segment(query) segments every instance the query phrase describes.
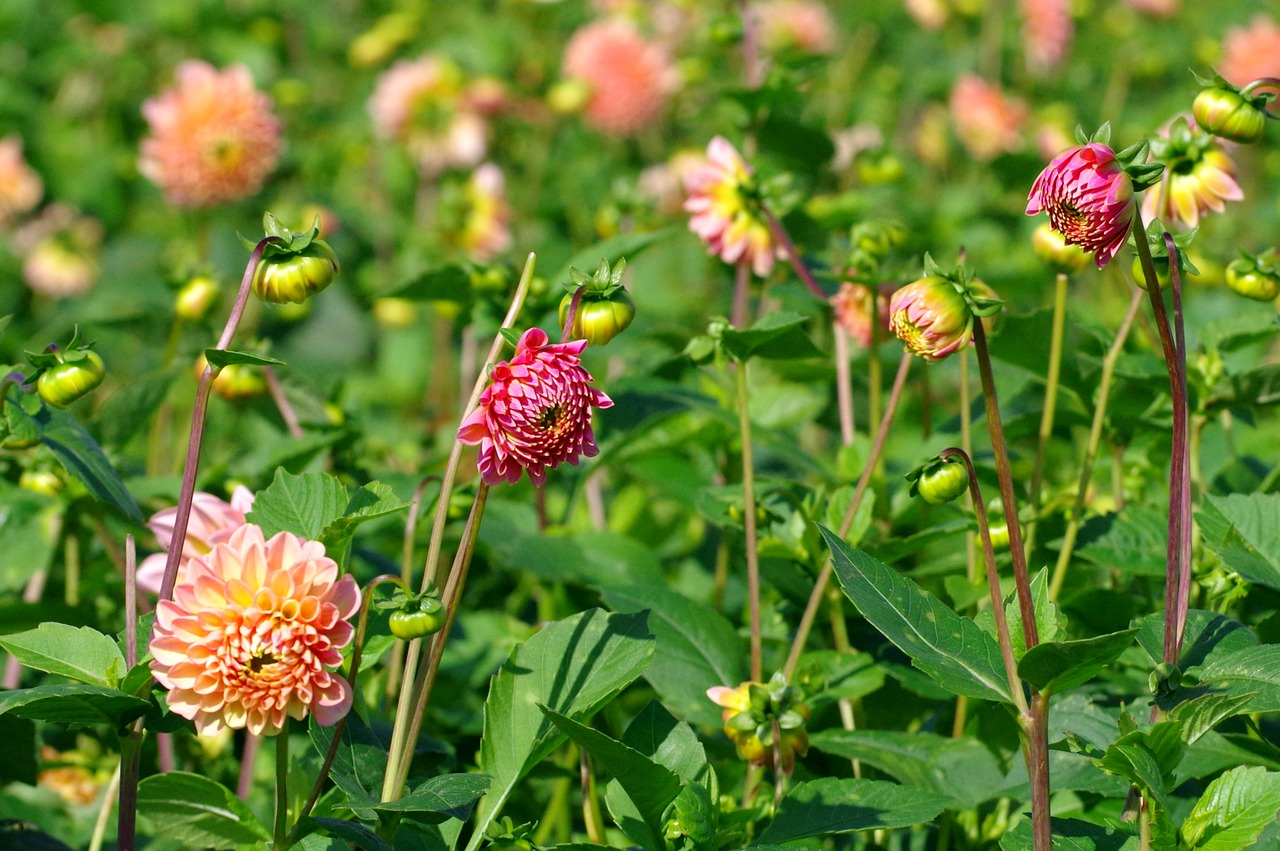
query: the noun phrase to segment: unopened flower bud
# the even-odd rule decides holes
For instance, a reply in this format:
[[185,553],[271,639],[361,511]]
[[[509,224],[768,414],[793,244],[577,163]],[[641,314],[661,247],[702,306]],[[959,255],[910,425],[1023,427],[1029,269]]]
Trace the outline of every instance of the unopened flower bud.
[[907,285],[893,293],[890,304],[890,327],[904,343],[908,350],[930,361],[938,361],[967,346],[972,335],[974,315],[964,297],[950,280],[937,276],[928,276]]
[[1266,114],[1252,101],[1233,87],[1213,86],[1202,90],[1196,97],[1193,104],[1193,114],[1198,125],[1206,131],[1218,137],[1240,143],[1251,144],[1261,140],[1265,131]]
[[218,301],[221,293],[217,283],[207,276],[197,276],[186,283],[178,292],[175,298],[174,307],[176,315],[184,321],[197,321],[205,317]]
[[1031,241],[1036,257],[1058,273],[1069,274],[1082,270],[1089,261],[1089,254],[1079,245],[1068,243],[1065,238],[1048,223],[1041,223],[1032,234]]

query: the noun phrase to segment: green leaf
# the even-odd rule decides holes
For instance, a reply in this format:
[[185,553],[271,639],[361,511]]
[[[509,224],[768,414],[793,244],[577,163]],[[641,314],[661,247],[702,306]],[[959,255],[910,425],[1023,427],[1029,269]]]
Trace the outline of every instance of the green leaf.
[[[1062,633],[1057,606],[1048,598],[1048,570],[1040,570],[1031,579],[1031,593],[1037,628],[1037,634],[1040,642],[1055,641]],[[1015,660],[1021,660],[1026,652],[1026,645],[1021,608],[1016,592],[1006,596],[1004,608]],[[997,632],[994,618],[988,606],[973,618],[987,633],[995,637]]]
[[613,615],[593,609],[547,626],[515,649],[492,681],[484,712],[484,729],[479,758],[482,770],[493,778],[489,793],[480,801],[475,829],[467,849],[473,851],[483,840],[485,831],[504,805],[517,783],[566,738],[539,708],[539,704],[576,720],[590,716],[641,675],[654,654],[654,640],[646,626],[646,614]]
[[149,821],[157,834],[192,847],[215,849],[233,849],[241,845],[264,842],[271,836],[248,807],[224,786],[201,775],[183,772],[171,772],[147,777],[138,786],[138,814]]
[[[1054,851],[1141,851],[1141,841],[1136,832],[1136,826],[1124,824],[1105,826],[1080,820],[1052,818],[1051,825]],[[1030,819],[1024,819],[1002,837],[1000,844],[1001,851],[1024,851],[1033,847],[1032,825]]]
[[[356,810],[358,817],[372,819],[374,806],[380,801],[387,760],[387,745],[378,739],[356,712],[351,712],[343,728],[341,741],[329,773],[336,786],[346,794],[350,808]],[[332,744],[335,727],[318,725],[313,715],[308,722],[309,736],[318,753],[323,757]]]
[[[1184,669],[1204,664],[1211,654],[1219,654],[1257,645],[1258,640],[1255,634],[1241,622],[1217,613],[1190,608],[1185,624],[1179,665]],[[1137,637],[1139,643],[1155,663],[1163,661],[1164,612],[1156,612],[1136,622],[1140,630]]]
[[697,725],[710,726],[718,724],[721,710],[706,697],[707,688],[719,685],[735,686],[745,679],[743,640],[729,621],[710,607],[695,602],[664,586],[645,584],[601,589],[602,596],[612,609],[622,612],[650,611],[648,622],[656,641],[654,664],[645,669],[645,677],[668,706],[680,716]]
[[[36,730],[33,722],[13,715],[0,714],[0,741],[4,742],[4,760],[0,762],[0,787],[11,782],[19,782],[32,786],[37,784],[38,768],[36,745]],[[1,841],[0,847],[5,847]]]
[[346,487],[332,475],[317,472],[294,474],[278,468],[271,484],[257,494],[252,511],[247,516],[247,520],[262,527],[264,535],[269,538],[281,531],[288,531],[307,540],[318,540],[328,526],[342,516],[349,501]]
[[690,726],[677,720],[658,700],[651,700],[636,716],[626,730],[622,742],[646,757],[669,769],[685,781],[690,783],[703,782],[709,777],[709,767],[704,747]]
[[1199,344],[1208,350],[1231,351],[1268,340],[1280,333],[1280,318],[1274,313],[1255,311],[1248,311],[1208,322],[1199,332],[1198,337]]
[[1004,785],[1005,774],[995,756],[985,745],[973,738],[949,738],[930,733],[871,730],[850,731],[831,729],[811,735],[810,746],[820,751],[851,760],[858,760],[884,772],[899,782],[916,789],[950,797],[964,809],[976,809],[983,803],[997,796]]
[[776,312],[767,314],[754,322],[749,328],[742,330],[727,328],[722,332],[721,343],[726,353],[736,361],[743,362],[754,356],[777,359],[816,357],[820,353],[800,328],[809,320],[806,316],[788,312]]
[[342,840],[366,851],[394,851],[393,846],[369,828],[362,824],[329,817],[308,817],[309,823],[313,824],[323,832]]
[[9,713],[22,718],[50,721],[70,725],[107,724],[117,729],[145,714],[151,705],[146,701],[120,690],[95,685],[68,684],[64,685],[45,685],[27,689],[0,692],[0,714]]
[[[24,587],[36,571],[48,568],[53,555],[60,527],[61,508],[54,500],[5,482],[0,482],[0,504],[5,507],[0,513],[0,591],[18,592]],[[6,612],[4,617],[0,617],[0,630],[16,629],[23,624]],[[44,607],[36,611],[44,616],[40,620],[49,618]],[[19,604],[26,609],[37,609],[26,604]],[[19,599],[19,594],[13,593],[13,599]]]
[[281,366],[286,365],[284,361],[268,356],[254,353],[210,348],[204,351],[204,355],[208,363],[219,368],[231,365],[244,365],[261,366],[276,365]]
[[1169,712],[1168,719],[1181,725],[1183,741],[1189,745],[1193,744],[1224,720],[1241,713],[1254,696],[1251,692],[1240,695],[1209,694],[1181,702]]
[[631,839],[654,851],[666,848],[663,833],[663,814],[682,788],[680,778],[670,770],[632,748],[604,734],[544,707],[546,714],[561,731],[591,755],[594,763],[612,775],[617,785],[610,783],[609,792],[619,787],[626,795],[606,794],[606,802],[615,820]]
[[[394,801],[372,803],[365,806],[353,803],[339,804],[336,809],[370,810],[378,812],[394,812],[403,813],[418,821],[433,824],[442,822],[450,818],[461,820],[469,818],[475,803],[489,787],[489,779],[486,775],[470,774],[449,774],[431,778],[409,793]],[[385,762],[385,750],[382,757]]]
[[77,628],[66,624],[50,622],[41,624],[36,629],[0,637],[0,646],[26,666],[88,684],[115,687],[125,670],[125,659],[113,639],[89,627]]
[[449,301],[468,305],[473,297],[471,274],[465,267],[455,264],[441,267],[427,271],[395,287],[382,295],[418,301]]
[[1167,514],[1150,507],[1142,505],[1128,505],[1123,513],[1091,519],[1083,528],[1077,552],[1080,557],[1104,567],[1139,576],[1164,577],[1166,570]]
[[1097,764],[1104,770],[1123,778],[1149,795],[1165,809],[1166,799],[1172,788],[1174,771],[1185,750],[1181,725],[1176,722],[1164,721],[1153,725],[1147,730],[1136,730],[1121,737],[1111,744]]
[[1222,496],[1206,495],[1197,516],[1205,545],[1222,559],[1226,566],[1250,581],[1280,591],[1280,494],[1253,493]]
[[388,485],[376,481],[360,487],[352,494],[342,515],[327,524],[318,538],[329,553],[340,553],[344,551],[356,529],[365,522],[406,510],[409,506],[397,497]]
[[1018,674],[1026,682],[1049,694],[1065,691],[1089,682],[1104,668],[1113,662],[1133,644],[1137,629],[1130,629],[1082,640],[1042,642],[1027,652],[1018,664]]
[[802,838],[864,830],[898,828],[929,822],[950,802],[948,797],[888,782],[859,779],[826,778],[797,784],[781,802],[773,821],[759,836],[760,845],[779,844]]
[[832,553],[835,572],[845,593],[871,624],[912,659],[915,666],[928,675],[941,687],[957,695],[1009,703],[1011,699],[998,643],[971,620],[961,616],[909,579],[864,553],[850,548],[825,527],[819,527]]
[[1280,657],[1274,645],[1260,645],[1212,656],[1200,670],[1201,686],[1222,691],[1228,695],[1241,696],[1253,693],[1246,705],[1249,712],[1269,712],[1280,711]]
[[1271,363],[1236,373],[1229,374],[1226,380],[1219,383],[1204,404],[1207,413],[1213,414],[1224,409],[1243,407],[1257,408],[1280,404],[1280,364]]
[[107,447],[122,447],[136,434],[147,427],[156,411],[167,396],[174,381],[180,375],[190,376],[189,366],[175,364],[168,367],[138,376],[131,376],[127,383],[123,383],[106,401],[96,415],[96,432]]
[[1269,772],[1261,767],[1242,767],[1227,771],[1211,782],[1184,821],[1181,830],[1182,837],[1189,848],[1205,851],[1242,851],[1252,845],[1264,828],[1274,820],[1280,811],[1280,773]]

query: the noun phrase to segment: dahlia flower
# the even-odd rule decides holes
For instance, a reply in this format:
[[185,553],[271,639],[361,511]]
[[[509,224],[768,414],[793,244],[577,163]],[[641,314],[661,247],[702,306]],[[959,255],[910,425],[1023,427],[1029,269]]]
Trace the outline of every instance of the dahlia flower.
[[590,421],[592,407],[607,408],[614,404],[608,396],[590,386],[593,380],[577,356],[586,347],[586,340],[550,345],[546,333],[535,327],[522,334],[511,360],[498,363],[491,372],[492,383],[483,391],[477,408],[462,421],[457,438],[464,444],[480,446],[478,465],[484,483],[517,482],[525,470],[536,486],[544,483],[547,471],[566,461],[576,466],[580,455],[595,456],[598,451]]
[[276,165],[280,145],[281,125],[271,112],[271,98],[255,89],[249,70],[240,64],[221,71],[202,61],[186,61],[176,70],[177,86],[142,104],[142,113],[150,127],[151,135],[142,141],[139,171],[163,190],[168,203],[183,207],[204,207],[248,197],[258,191]]
[[1027,107],[1021,100],[1009,97],[997,86],[990,84],[975,74],[963,74],[956,82],[951,92],[949,103],[952,121],[961,142],[973,157],[979,160],[988,161],[1003,153],[1015,151],[1022,147],[1021,127],[1027,115]]
[[488,125],[480,114],[466,98],[461,70],[447,57],[428,54],[415,59],[399,61],[381,76],[368,103],[368,108],[377,136],[402,142],[424,175],[435,176],[450,168],[470,168],[483,161],[488,146]]
[[506,195],[504,177],[499,167],[492,163],[484,163],[477,168],[467,180],[464,192],[467,205],[459,242],[472,261],[480,263],[488,262],[512,245],[512,237],[509,225],[512,214]]
[[1165,169],[1162,180],[1148,189],[1143,202],[1143,214],[1147,221],[1158,218],[1167,226],[1196,227],[1202,215],[1210,211],[1223,212],[1226,201],[1240,201],[1245,196],[1235,179],[1236,168],[1233,161],[1219,145],[1212,143],[1193,157],[1172,163]]
[[341,649],[351,641],[355,630],[348,621],[358,608],[362,596],[351,575],[339,577],[338,565],[325,555],[323,545],[282,532],[266,541],[260,527],[246,523],[206,554],[190,560],[185,581],[174,588],[174,600],[159,602],[150,646],[155,679],[168,689],[167,704],[172,711],[193,721],[200,735],[215,735],[225,728],[244,729],[261,736],[282,732],[289,718],[301,719],[311,712],[320,725],[333,725],[349,711],[353,699],[350,683],[331,670],[342,663]]
[[821,3],[814,0],[767,0],[754,5],[754,9],[759,21],[761,39],[766,48],[774,51],[791,48],[814,54],[827,54],[832,52],[836,45],[836,28],[829,10]]
[[597,130],[615,136],[633,136],[652,124],[662,110],[666,96],[674,81],[675,71],[664,49],[659,45],[645,39],[628,24],[617,19],[588,24],[574,33],[565,50],[561,72],[566,78],[585,82],[590,92],[583,113],[584,122]]
[[753,173],[749,165],[726,139],[716,135],[708,145],[705,161],[685,175],[686,199],[684,209],[691,214],[690,229],[706,243],[710,252],[730,264],[749,264],[755,273],[763,278],[772,271],[775,260],[783,255],[782,247],[777,244],[763,215]]
[[23,279],[34,292],[55,299],[69,298],[84,295],[94,286],[100,274],[99,253],[103,227],[96,220],[85,217],[72,207],[60,204],[51,204],[42,211],[39,217],[27,222],[14,233],[14,247],[23,257]]
[[1073,33],[1073,23],[1071,17],[1069,0],[1019,0],[1023,19],[1023,40],[1024,52],[1028,67],[1037,74],[1043,74],[1056,68],[1065,58]]
[[1280,27],[1275,20],[1264,14],[1256,14],[1247,25],[1227,29],[1223,44],[1223,56],[1216,70],[1233,85],[1241,87],[1257,79],[1265,77],[1280,77]]
[[1127,4],[1134,9],[1156,17],[1171,18],[1178,12],[1181,0],[1127,0]]
[[1125,242],[1132,220],[1135,206],[1132,181],[1117,160],[1111,148],[1098,142],[1069,148],[1053,160],[1034,182],[1025,212],[1030,215],[1046,211],[1052,225],[1067,241],[1095,254],[1095,264],[1101,270]]
[[[833,309],[834,321],[856,342],[864,348],[869,347],[873,342],[872,298],[873,288],[868,285],[855,283],[846,281],[842,283],[838,292],[829,299]],[[887,330],[889,314],[887,300],[876,296],[875,321],[881,329]]]
[[889,307],[891,329],[903,342],[906,349],[929,361],[939,361],[968,345],[971,339],[974,317],[971,309],[965,298],[948,279],[932,275],[917,280],[893,292]]
[[22,153],[22,139],[15,135],[0,139],[0,227],[8,225],[13,219],[35,207],[43,193],[43,185],[39,177],[26,162]]
[[[751,681],[744,682],[734,688],[719,686],[708,689],[706,693],[709,700],[725,709],[722,713],[723,729],[727,737],[734,743],[740,758],[755,765],[771,766],[774,761],[775,748],[781,759],[780,771],[789,776],[792,771],[796,754],[804,755],[808,748],[807,722],[810,712],[801,695],[794,687],[787,686],[785,678],[778,674],[767,684]],[[778,734],[775,744],[775,728]]]
[[[176,580],[179,584],[185,582],[187,565],[194,558],[207,555],[216,543],[227,540],[235,530],[246,523],[246,516],[253,506],[255,495],[245,486],[236,486],[229,503],[212,494],[200,492],[194,494]],[[167,553],[172,545],[178,507],[171,507],[154,513],[147,524],[164,552],[148,556],[139,565],[135,576],[138,588],[153,593],[159,593],[167,560]]]

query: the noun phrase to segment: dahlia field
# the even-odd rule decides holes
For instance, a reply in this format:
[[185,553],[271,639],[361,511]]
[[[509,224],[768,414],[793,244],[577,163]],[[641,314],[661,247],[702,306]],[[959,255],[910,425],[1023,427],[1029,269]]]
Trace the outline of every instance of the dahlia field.
[[1151,851],[1280,849],[1280,137],[1280,6],[1269,0],[501,0],[437,3],[426,0],[2,0],[0,31],[0,851],[238,849],[318,851],[779,851]]

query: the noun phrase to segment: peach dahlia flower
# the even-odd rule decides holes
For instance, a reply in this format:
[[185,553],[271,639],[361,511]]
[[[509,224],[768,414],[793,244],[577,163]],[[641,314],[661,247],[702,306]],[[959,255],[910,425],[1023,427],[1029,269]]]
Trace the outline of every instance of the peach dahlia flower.
[[216,735],[225,728],[244,729],[261,736],[282,732],[289,718],[303,719],[310,711],[321,725],[333,725],[349,711],[353,699],[350,683],[331,670],[342,663],[341,649],[351,641],[355,630],[348,621],[359,608],[362,594],[350,575],[339,577],[338,565],[325,555],[323,545],[282,532],[265,541],[261,527],[246,523],[208,553],[189,562],[185,581],[174,588],[174,600],[159,602],[150,648],[155,679],[168,689],[167,704],[172,711],[193,721],[200,735]]
[[632,136],[651,125],[661,112],[668,91],[672,86],[675,72],[662,46],[644,39],[629,23],[614,20],[594,22],[581,28],[569,40],[563,59],[563,74],[566,78],[581,80],[589,87],[590,95],[583,113],[584,121],[597,130],[615,136]]
[[31,210],[39,201],[43,193],[43,185],[38,175],[23,158],[21,137],[14,135],[0,139],[0,226],[6,226],[16,217]]
[[1223,57],[1216,68],[1232,85],[1243,86],[1259,78],[1280,76],[1280,27],[1274,19],[1265,14],[1257,14],[1245,25],[1231,28],[1226,32],[1223,43]]
[[182,207],[205,207],[250,196],[258,191],[277,163],[282,128],[271,111],[271,98],[255,89],[249,70],[240,64],[221,71],[202,61],[186,61],[177,67],[177,86],[144,103],[141,109],[152,134],[142,142],[139,171],[163,190],[169,203]]

